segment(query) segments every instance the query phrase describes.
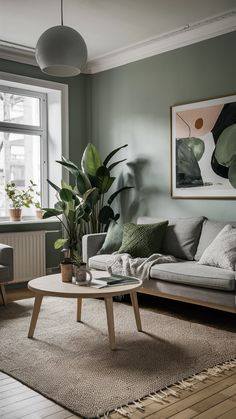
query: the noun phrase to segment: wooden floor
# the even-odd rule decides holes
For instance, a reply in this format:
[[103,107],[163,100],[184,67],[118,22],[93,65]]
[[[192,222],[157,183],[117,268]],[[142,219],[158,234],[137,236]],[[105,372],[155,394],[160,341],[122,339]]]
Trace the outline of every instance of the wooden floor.
[[[236,367],[216,377],[212,377],[203,382],[197,384],[193,390],[184,390],[178,398],[171,396],[170,395],[165,403],[157,403],[149,399],[143,400],[144,410],[137,411],[132,415],[132,419],[141,419],[145,418],[154,419],[188,419],[192,418],[205,419],[236,419]],[[53,419],[73,418],[78,417],[49,400],[10,377],[0,372],[0,419],[29,419],[46,418]],[[172,305],[171,310],[172,315],[179,317],[189,316],[193,322],[195,318],[207,318],[208,324],[210,315],[219,319],[218,323],[220,328],[224,323],[226,328],[231,330],[235,321],[235,315],[221,313],[211,310],[204,311],[204,309],[189,311],[189,306],[178,303],[177,306]],[[6,293],[10,301],[31,297],[33,295],[26,289],[11,290]],[[166,312],[167,308],[164,303],[159,302],[157,311]],[[115,412],[110,415],[110,419],[120,419],[125,417],[120,414]],[[150,306],[150,299],[148,303],[144,301],[143,306]],[[183,315],[186,307],[188,307],[187,314]]]

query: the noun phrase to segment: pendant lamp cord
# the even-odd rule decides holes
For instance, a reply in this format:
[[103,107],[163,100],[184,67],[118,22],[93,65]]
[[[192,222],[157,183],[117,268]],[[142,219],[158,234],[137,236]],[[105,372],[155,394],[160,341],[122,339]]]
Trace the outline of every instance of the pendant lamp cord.
[[63,26],[63,0],[61,0],[61,26]]

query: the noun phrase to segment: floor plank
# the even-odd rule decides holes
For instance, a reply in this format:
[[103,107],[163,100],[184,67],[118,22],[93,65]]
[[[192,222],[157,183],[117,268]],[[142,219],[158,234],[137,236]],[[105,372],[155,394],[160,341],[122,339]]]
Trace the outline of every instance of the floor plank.
[[21,401],[31,399],[29,398],[37,396],[37,393],[32,390],[29,390],[29,391],[18,394],[13,395],[2,399],[1,401],[0,399],[0,408],[2,408],[2,407],[16,404],[16,403]]
[[220,403],[200,414],[195,416],[196,419],[214,419],[218,417],[220,415],[222,415],[236,407],[236,402],[230,399],[228,399]]
[[227,412],[226,412],[222,415],[218,416],[218,419],[235,419],[236,417],[236,408],[235,408],[231,410]]

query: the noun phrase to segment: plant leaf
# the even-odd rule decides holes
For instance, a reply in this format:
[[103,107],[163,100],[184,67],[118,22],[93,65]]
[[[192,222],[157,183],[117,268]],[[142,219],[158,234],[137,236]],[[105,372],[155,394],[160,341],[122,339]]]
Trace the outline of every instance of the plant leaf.
[[96,172],[96,177],[98,177],[109,176],[110,174],[108,169],[103,165],[99,167]]
[[123,159],[113,163],[109,166],[108,165],[108,170],[111,171],[114,167],[123,162],[127,160],[126,158],[124,159]]
[[76,183],[79,194],[82,196],[87,190],[92,188],[91,182],[90,181],[88,177],[85,173],[80,170],[79,169],[76,179]]
[[86,148],[84,152],[82,157],[81,164],[83,170],[87,175],[91,176],[95,176],[98,168],[102,165],[102,161],[99,153],[97,149],[94,144],[89,143]]
[[120,219],[120,215],[121,214],[117,213],[114,218],[114,221],[118,221],[119,217]]
[[100,194],[98,188],[93,188],[85,192],[85,194],[83,196],[84,202],[92,208],[98,201],[100,197]]
[[67,202],[72,201],[73,197],[74,196],[72,191],[68,189],[64,188],[62,188],[59,193],[60,197],[62,201],[66,201]]
[[111,205],[113,201],[121,192],[125,190],[131,189],[134,187],[132,186],[125,186],[127,187],[123,187],[118,190],[111,195],[107,202],[108,202],[108,205]]
[[42,208],[43,212],[44,211],[43,215],[43,219],[46,219],[54,216],[58,216],[62,214],[63,212],[56,209],[48,208]]
[[58,192],[60,192],[61,189],[56,185],[48,179],[47,180],[47,181],[51,187],[52,187]]
[[72,186],[67,183],[63,180],[61,180],[61,187],[67,189],[71,190],[72,191],[73,190]]
[[54,243],[54,249],[59,249],[63,247],[68,240],[69,239],[57,239]]
[[128,146],[128,144],[126,144],[124,145],[119,147],[114,150],[110,153],[108,155],[105,159],[103,163],[104,166],[108,165],[107,164],[111,159],[119,150]]
[[100,193],[103,194],[107,192],[110,188],[115,180],[115,177],[105,176],[106,177],[101,177],[97,179],[97,186],[99,190]]
[[75,176],[76,176],[79,169],[77,165],[74,164],[74,163],[62,156],[62,161],[58,160],[56,162],[60,164],[64,167],[71,173]]
[[63,201],[59,201],[55,203],[54,208],[55,209],[58,211],[63,212],[65,210],[66,206],[65,202]]
[[110,206],[106,205],[100,210],[98,218],[100,223],[105,224],[110,223],[108,222],[112,219],[114,219],[114,212]]

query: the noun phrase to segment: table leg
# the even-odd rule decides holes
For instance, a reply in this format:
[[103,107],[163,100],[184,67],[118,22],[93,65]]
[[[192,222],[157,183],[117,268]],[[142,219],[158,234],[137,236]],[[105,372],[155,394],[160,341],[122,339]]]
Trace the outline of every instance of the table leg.
[[82,302],[82,298],[77,298],[77,322],[81,322],[81,318]]
[[110,346],[110,347],[113,351],[115,348],[115,339],[114,322],[113,305],[113,301],[112,297],[108,297],[104,298],[105,302],[107,318],[108,330]]
[[138,302],[137,293],[135,292],[131,292],[133,293],[130,293],[131,300],[134,312],[136,323],[138,331],[142,331],[142,328],[140,315]]
[[2,299],[3,305],[6,305],[7,303],[7,299],[6,294],[5,287],[2,283],[0,286],[0,287]]
[[32,338],[34,334],[35,329],[38,317],[41,305],[43,297],[42,295],[37,295],[35,298],[34,306],[33,308],[33,312],[32,314],[30,326],[28,334],[28,338]]

